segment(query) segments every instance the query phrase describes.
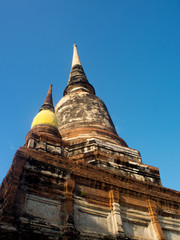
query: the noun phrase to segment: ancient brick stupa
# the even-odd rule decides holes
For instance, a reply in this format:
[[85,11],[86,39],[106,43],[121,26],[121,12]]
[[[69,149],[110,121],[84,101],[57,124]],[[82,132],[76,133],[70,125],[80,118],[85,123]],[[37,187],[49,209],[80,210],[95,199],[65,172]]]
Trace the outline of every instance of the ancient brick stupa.
[[15,240],[38,239],[44,240],[51,239],[56,240],[89,239],[133,239],[158,240],[162,239],[175,240],[180,239],[180,193],[162,186],[158,168],[143,164],[139,151],[130,148],[123,139],[119,137],[106,107],[102,100],[97,97],[94,89],[87,79],[78,56],[76,44],[74,48],[72,65],[68,83],[63,97],[56,106],[54,111],[52,96],[52,86],[50,86],[47,96],[39,112],[34,119],[24,145],[17,150],[10,168],[0,187],[0,240],[11,239]]

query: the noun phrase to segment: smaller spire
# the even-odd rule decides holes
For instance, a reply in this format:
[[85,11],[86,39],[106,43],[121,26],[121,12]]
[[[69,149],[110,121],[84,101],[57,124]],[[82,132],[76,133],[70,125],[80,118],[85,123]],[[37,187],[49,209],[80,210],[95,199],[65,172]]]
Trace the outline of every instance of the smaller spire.
[[58,128],[58,125],[56,116],[54,110],[53,102],[52,97],[52,85],[50,85],[49,88],[47,95],[43,104],[40,109],[38,114],[37,114],[33,120],[31,127],[31,130],[34,126],[41,125],[45,125],[52,126],[56,128]]
[[52,96],[52,84],[50,84],[47,95],[42,106],[41,105],[40,111],[43,110],[47,109],[50,110],[54,111],[53,103]]
[[73,53],[72,64],[71,68],[76,65],[81,65],[81,64],[77,50],[77,46],[75,43],[73,46]]

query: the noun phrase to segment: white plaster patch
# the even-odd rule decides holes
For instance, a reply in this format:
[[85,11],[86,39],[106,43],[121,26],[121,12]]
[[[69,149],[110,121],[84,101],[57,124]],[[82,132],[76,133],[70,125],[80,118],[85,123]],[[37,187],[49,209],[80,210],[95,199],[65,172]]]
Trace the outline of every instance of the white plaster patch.
[[77,200],[74,206],[74,217],[75,225],[79,231],[83,233],[96,234],[103,234],[107,235],[111,233],[112,229],[111,217],[110,216],[110,211],[103,211],[102,208],[94,205],[94,208],[92,204],[86,204],[86,202],[84,201],[78,201],[78,205],[77,202]]
[[149,215],[148,212],[141,211],[137,209],[129,208],[125,207],[121,207],[121,211],[123,222],[123,228],[126,236],[130,238],[142,240],[155,240],[156,238],[153,229],[151,225],[151,220]]
[[153,236],[149,234],[149,231],[148,227],[147,227],[133,223],[128,222],[124,222],[123,224],[124,232],[125,230],[125,235],[130,238],[141,240],[154,240],[154,237]]
[[175,240],[180,239],[180,219],[178,218],[173,217],[175,218],[171,217],[173,216],[166,217],[162,216],[158,216],[160,224],[163,230],[164,234],[168,240]]
[[56,201],[48,199],[33,195],[27,195],[26,199],[25,212],[35,217],[41,218],[52,224],[59,225],[60,221],[60,203]]
[[167,240],[176,240],[180,239],[180,232],[171,231],[163,230],[164,235],[166,239]]

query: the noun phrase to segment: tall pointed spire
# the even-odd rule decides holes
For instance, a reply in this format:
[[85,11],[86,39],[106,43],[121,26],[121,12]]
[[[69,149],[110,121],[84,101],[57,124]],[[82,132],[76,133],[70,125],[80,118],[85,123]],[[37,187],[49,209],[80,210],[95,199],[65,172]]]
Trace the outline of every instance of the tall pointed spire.
[[127,147],[125,141],[118,136],[116,130],[106,106],[102,100],[95,95],[95,91],[92,85],[88,81],[85,74],[79,58],[76,44],[72,47],[74,48],[72,61],[72,65],[70,74],[68,84],[64,91],[64,96],[55,107],[55,111],[58,122],[58,129],[61,134],[62,138],[69,143],[73,143],[82,142],[86,139],[96,138],[100,140],[106,141],[110,143],[117,144]]
[[75,43],[73,46],[73,55],[72,62],[71,71],[69,76],[68,85],[64,91],[64,95],[66,95],[66,94],[80,89],[88,92],[92,94],[95,94],[95,91],[92,85],[89,83],[82,66],[80,60],[77,50],[77,46]]

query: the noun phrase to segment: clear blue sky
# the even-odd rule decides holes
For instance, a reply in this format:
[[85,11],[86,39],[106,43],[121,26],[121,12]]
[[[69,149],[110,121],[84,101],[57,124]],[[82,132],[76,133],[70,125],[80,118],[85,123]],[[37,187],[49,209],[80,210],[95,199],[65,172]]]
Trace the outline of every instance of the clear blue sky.
[[140,151],[143,163],[158,167],[160,171],[163,186],[180,191],[180,113],[179,109],[180,95],[180,0],[118,0],[114,1],[96,0],[87,1],[61,0],[7,0],[0,2],[0,76],[1,86],[0,101],[1,107],[0,130],[1,134],[0,141],[0,183],[10,167],[14,155],[17,149],[24,144],[26,135],[30,129],[31,123],[43,102],[50,84],[53,84],[54,105],[60,100],[68,80],[71,64],[73,42],[77,43],[81,61],[89,81],[95,87],[96,93],[105,103],[110,113],[119,135],[127,142],[129,146]]

